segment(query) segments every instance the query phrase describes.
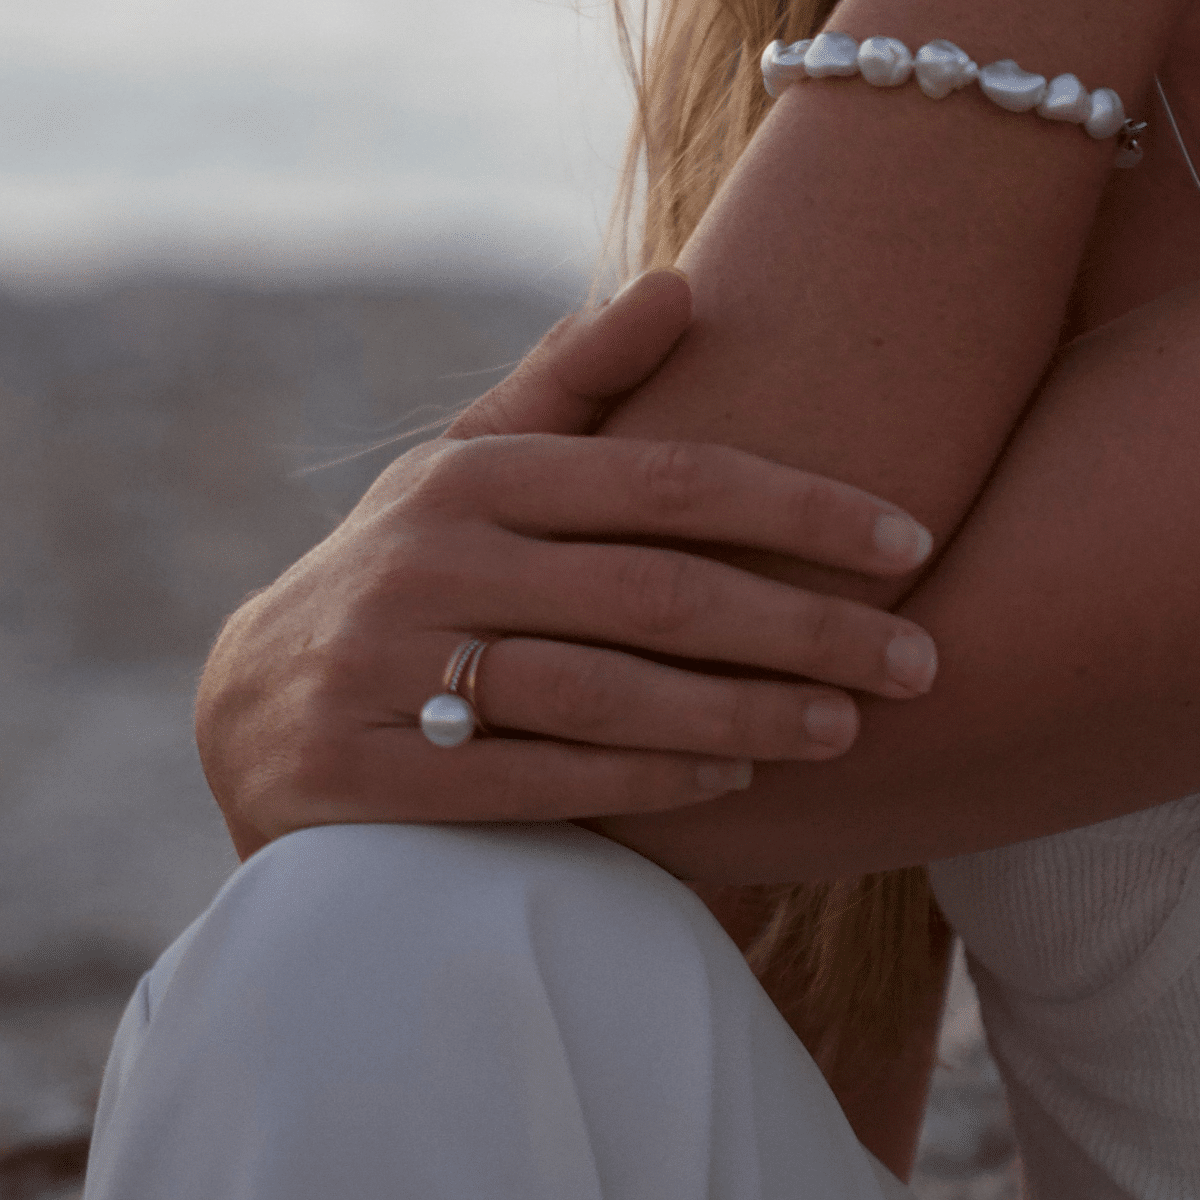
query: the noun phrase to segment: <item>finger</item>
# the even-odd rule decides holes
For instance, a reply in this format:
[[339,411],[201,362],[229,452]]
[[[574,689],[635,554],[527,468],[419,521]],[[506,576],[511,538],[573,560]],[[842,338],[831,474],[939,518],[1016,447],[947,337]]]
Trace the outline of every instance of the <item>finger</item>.
[[490,644],[480,664],[474,692],[479,717],[489,726],[598,745],[713,755],[731,759],[772,760],[827,760],[848,750],[858,732],[858,715],[854,703],[845,693],[814,685],[742,680],[683,670],[619,651],[543,639],[505,638]]
[[748,787],[752,778],[752,764],[716,758],[617,750],[538,740],[478,738],[451,750],[432,745],[414,727],[394,726],[351,729],[325,740],[329,751],[320,769],[314,769],[311,750],[301,775],[284,767],[258,789],[252,803],[254,827],[268,840],[310,825],[349,822],[435,822],[567,820],[587,816],[664,811],[704,802]]
[[813,562],[874,575],[902,574],[920,565],[932,549],[931,533],[898,508],[857,488],[731,448],[693,443],[532,435],[496,441],[481,438],[446,455],[439,468],[454,478],[447,490],[470,499],[479,511],[511,530],[531,536],[562,535],[615,538],[667,537],[782,552]]
[[591,432],[607,408],[657,370],[681,335],[691,319],[691,293],[684,275],[668,269],[644,273],[602,306],[568,316],[554,326],[511,375],[479,399],[457,419],[444,436],[454,438],[534,432],[581,434]]
[[[540,638],[501,636],[489,642],[466,694],[486,727],[591,744],[756,760],[825,760],[846,752],[858,734],[858,714],[853,700],[843,692],[811,684],[739,679],[682,669],[618,650]],[[413,723],[425,702],[438,691],[444,666],[466,636],[457,633],[428,636],[405,646],[403,673],[382,662],[363,666],[370,674],[366,691],[395,705],[397,719]]]
[[784,673],[893,698],[909,698],[929,691],[937,667],[936,647],[926,633],[910,621],[860,603],[795,588],[701,556],[641,546],[543,542],[510,535],[497,537],[494,528],[487,539],[473,540],[469,547],[471,588],[431,591],[424,619],[449,628],[524,634],[631,647],[690,660],[722,662]]

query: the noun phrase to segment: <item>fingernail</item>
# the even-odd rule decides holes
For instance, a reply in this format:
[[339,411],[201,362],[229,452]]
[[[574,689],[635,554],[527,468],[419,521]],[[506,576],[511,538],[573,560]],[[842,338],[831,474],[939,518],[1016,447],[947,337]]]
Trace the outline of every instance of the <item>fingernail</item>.
[[803,723],[806,730],[813,739],[824,746],[838,749],[847,748],[857,734],[857,715],[853,702],[847,698],[841,699],[830,697],[818,699],[809,703],[804,712]]
[[750,786],[753,776],[753,764],[751,760],[705,762],[697,768],[697,782],[702,798],[712,799],[731,791],[746,790]]
[[887,672],[891,680],[907,690],[918,693],[929,691],[937,671],[937,652],[933,641],[926,636],[917,634],[902,634],[893,638],[887,648],[886,655]]
[[916,566],[927,558],[932,548],[933,540],[929,530],[904,514],[886,513],[877,518],[874,529],[874,542],[878,550],[889,558]]

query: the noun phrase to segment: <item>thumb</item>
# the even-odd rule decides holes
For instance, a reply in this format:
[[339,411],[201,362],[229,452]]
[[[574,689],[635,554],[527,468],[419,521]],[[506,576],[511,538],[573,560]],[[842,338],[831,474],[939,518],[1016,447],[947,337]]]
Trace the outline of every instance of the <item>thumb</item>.
[[606,408],[626,392],[643,382],[660,366],[691,320],[691,294],[685,275],[671,267],[642,274],[599,307],[569,315],[555,325],[508,377],[472,404],[447,430],[446,437],[464,439],[477,436],[528,433],[585,434],[591,431]]

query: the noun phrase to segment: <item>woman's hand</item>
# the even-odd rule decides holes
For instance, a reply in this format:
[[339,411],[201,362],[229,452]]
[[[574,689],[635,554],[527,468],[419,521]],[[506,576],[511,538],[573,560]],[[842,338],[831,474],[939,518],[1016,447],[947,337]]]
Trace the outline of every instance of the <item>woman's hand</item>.
[[[927,691],[937,664],[931,640],[913,623],[863,605],[796,589],[681,550],[632,544],[644,539],[759,548],[877,576],[907,573],[928,553],[930,536],[897,508],[850,487],[724,447],[585,437],[609,405],[656,370],[690,320],[690,292],[680,274],[658,271],[639,280],[605,307],[561,321],[510,377],[474,404],[445,435],[410,451],[387,468],[340,528],[229,619],[207,663],[197,702],[197,739],[206,773],[242,856],[290,829],[331,822],[550,819],[671,809],[749,785],[751,760],[823,759],[845,752],[857,732],[857,709],[842,687],[903,699]],[[496,638],[479,667],[480,717],[492,727],[536,737],[478,738],[449,752],[426,741],[416,720],[455,648],[472,635]],[[727,664],[754,679],[682,669],[674,661]]]

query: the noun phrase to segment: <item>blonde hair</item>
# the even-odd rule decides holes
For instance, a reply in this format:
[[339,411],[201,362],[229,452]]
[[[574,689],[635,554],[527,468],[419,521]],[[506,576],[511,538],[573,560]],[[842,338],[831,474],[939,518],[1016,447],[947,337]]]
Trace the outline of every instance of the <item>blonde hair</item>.
[[[649,29],[648,0],[643,0],[638,54],[622,0],[613,0],[619,42],[635,91],[636,109],[593,291],[594,300],[603,265],[614,258],[621,281],[642,270],[672,265],[769,107],[758,64],[764,46],[775,37],[789,42],[813,35],[826,21],[836,0],[660,0],[654,34]],[[828,1076],[862,1059],[897,1056],[930,988],[939,984],[931,951],[931,929],[938,920],[925,868],[917,867],[857,879],[759,890],[772,914],[747,953],[747,960]],[[630,263],[631,224],[644,161],[645,195],[637,255]]]

